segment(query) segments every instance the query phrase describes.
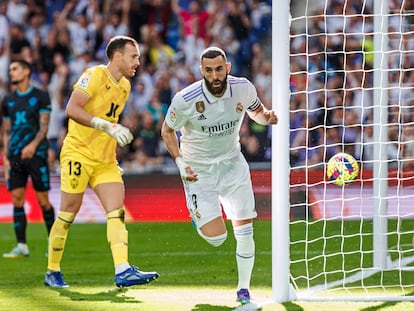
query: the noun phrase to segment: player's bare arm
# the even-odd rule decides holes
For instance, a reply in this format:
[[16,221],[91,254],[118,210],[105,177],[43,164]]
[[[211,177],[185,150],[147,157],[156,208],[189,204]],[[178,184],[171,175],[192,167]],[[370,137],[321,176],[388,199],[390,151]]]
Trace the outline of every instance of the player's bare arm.
[[38,146],[46,137],[48,130],[49,125],[50,115],[49,113],[40,113],[39,120],[39,130],[33,140],[27,145],[22,149],[21,158],[24,159],[28,159],[32,158],[35,153]]
[[248,115],[256,122],[263,125],[276,125],[278,122],[278,118],[274,111],[266,109],[262,104],[259,108],[252,112],[248,111]]
[[8,146],[10,138],[11,121],[8,119],[3,118],[3,157],[4,169],[5,179],[8,180],[9,176],[8,176],[10,165],[9,161],[7,157],[8,150]]
[[180,174],[183,180],[189,182],[193,182],[198,180],[198,175],[192,170],[190,166],[186,164],[181,156],[179,149],[178,139],[174,129],[170,128],[164,121],[161,131],[161,135],[165,144],[165,145],[171,156],[175,161],[180,171]]

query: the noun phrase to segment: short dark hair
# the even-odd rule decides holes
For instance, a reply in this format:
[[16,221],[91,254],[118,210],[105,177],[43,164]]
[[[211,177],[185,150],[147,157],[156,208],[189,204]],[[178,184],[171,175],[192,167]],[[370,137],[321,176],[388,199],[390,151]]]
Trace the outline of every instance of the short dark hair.
[[20,59],[12,59],[10,63],[17,63],[22,67],[29,70],[29,76],[31,75],[32,71],[32,64],[25,60],[18,58]]
[[202,59],[204,58],[208,58],[210,59],[215,58],[218,56],[222,56],[225,60],[227,63],[227,58],[225,52],[221,49],[217,47],[207,47],[202,53],[200,57],[200,61],[204,60]]
[[116,51],[120,51],[123,52],[127,43],[138,46],[138,44],[136,40],[130,37],[126,36],[116,36],[112,38],[111,38],[107,46],[106,50],[106,54],[108,58],[108,59],[112,59],[113,56]]

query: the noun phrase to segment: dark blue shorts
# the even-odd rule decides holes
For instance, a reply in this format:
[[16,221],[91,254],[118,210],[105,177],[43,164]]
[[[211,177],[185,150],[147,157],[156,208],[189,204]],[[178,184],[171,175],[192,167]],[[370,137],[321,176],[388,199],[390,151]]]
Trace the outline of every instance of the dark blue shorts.
[[27,159],[23,160],[19,157],[13,157],[9,158],[10,166],[9,175],[9,179],[7,182],[7,186],[8,190],[12,190],[18,188],[26,187],[27,181],[30,176],[33,186],[36,191],[41,192],[50,190],[50,179],[48,161],[47,157],[42,157],[35,155],[31,159]]

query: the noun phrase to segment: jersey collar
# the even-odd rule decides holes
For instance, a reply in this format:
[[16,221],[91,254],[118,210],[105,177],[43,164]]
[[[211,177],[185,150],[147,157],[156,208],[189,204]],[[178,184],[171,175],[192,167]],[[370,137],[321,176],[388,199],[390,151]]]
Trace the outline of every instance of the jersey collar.
[[16,89],[16,94],[20,96],[24,96],[30,93],[34,88],[34,86],[32,85],[30,85],[27,91],[23,92],[21,92],[17,90]]
[[227,78],[227,87],[225,93],[220,97],[216,97],[210,93],[207,89],[205,85],[205,81],[203,79],[202,82],[202,92],[208,103],[211,104],[223,99],[230,98],[231,98],[232,94],[232,91],[231,86],[228,81],[229,81],[229,75]]

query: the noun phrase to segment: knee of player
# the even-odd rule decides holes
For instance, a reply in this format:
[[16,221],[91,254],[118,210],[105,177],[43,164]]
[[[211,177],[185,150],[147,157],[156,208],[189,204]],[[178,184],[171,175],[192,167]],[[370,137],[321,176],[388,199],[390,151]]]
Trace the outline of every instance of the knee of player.
[[202,233],[201,230],[198,230],[199,235],[212,246],[217,247],[221,245],[226,241],[227,237],[227,231],[222,234],[215,236],[207,236]]

